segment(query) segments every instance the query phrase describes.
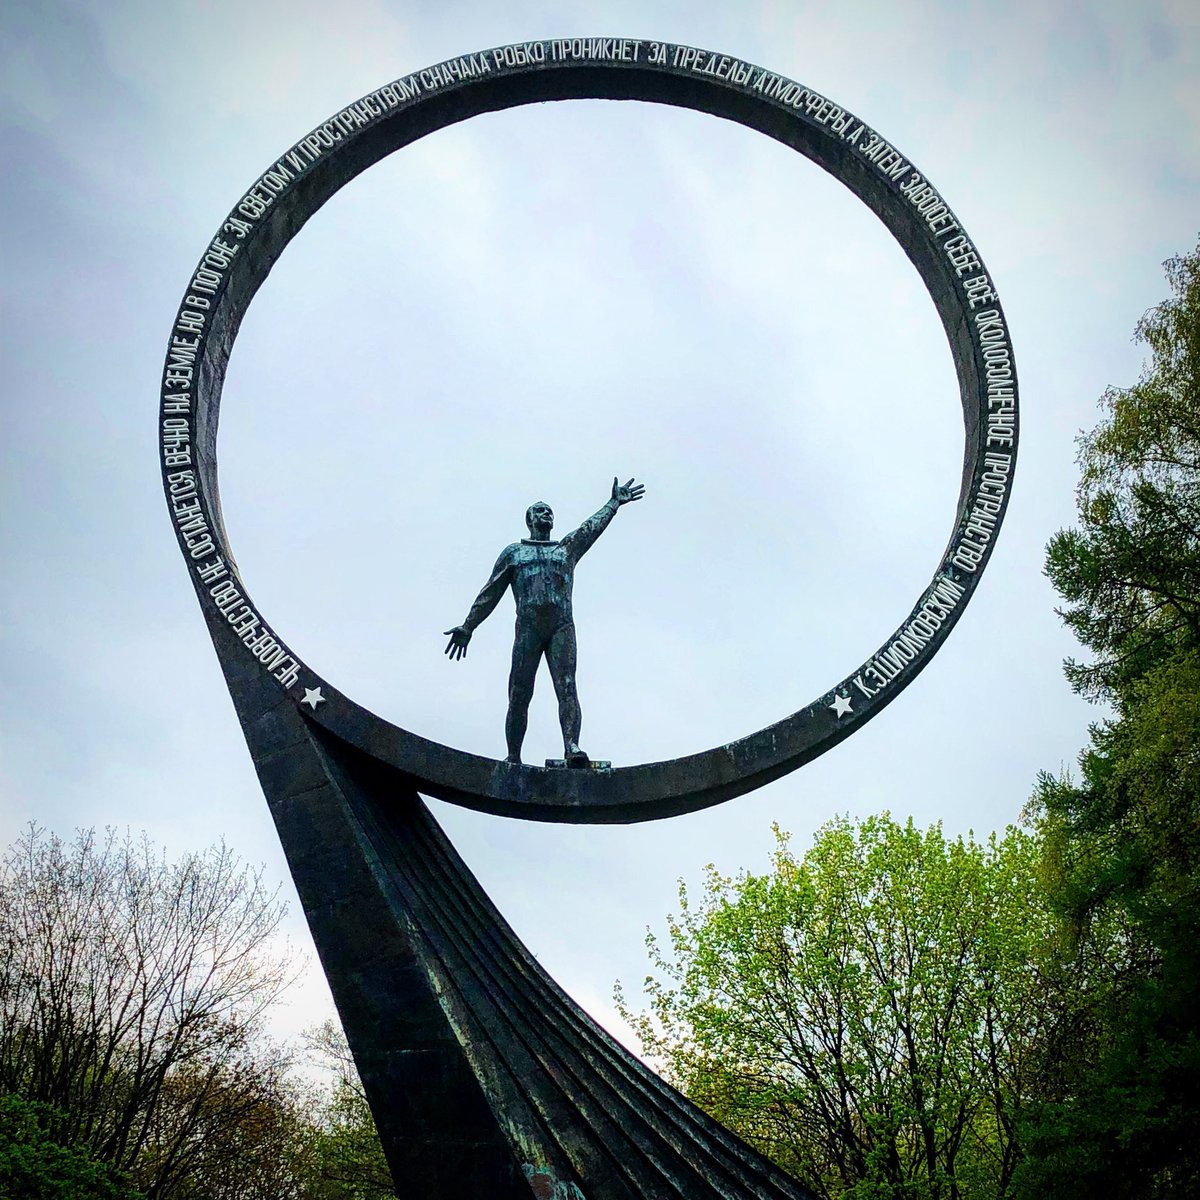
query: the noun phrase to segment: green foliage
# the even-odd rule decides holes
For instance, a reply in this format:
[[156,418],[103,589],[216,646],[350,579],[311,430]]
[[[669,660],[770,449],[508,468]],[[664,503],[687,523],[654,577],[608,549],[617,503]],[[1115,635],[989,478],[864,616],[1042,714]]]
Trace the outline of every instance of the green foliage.
[[882,816],[855,825],[842,818],[821,829],[810,851],[798,860],[781,834],[769,874],[725,878],[710,867],[698,906],[680,885],[681,914],[669,920],[670,950],[647,939],[657,976],[646,980],[650,1011],[632,1014],[617,991],[621,1011],[638,1032],[644,1048],[690,1097],[825,1197],[1006,1197],[1020,1153],[1017,1124],[1039,1082],[1032,1049],[1049,1011],[1038,981],[1037,955],[1051,934],[1051,915],[1040,899],[1035,840],[1015,830],[986,844],[945,838],[939,826],[924,832]]
[[1080,442],[1081,481],[1077,493],[1080,528],[1059,532],[1047,546],[1047,573],[1067,604],[1059,614],[1096,658],[1090,663],[1069,662],[1067,675],[1082,693],[1122,704],[1126,688],[1154,664],[1178,649],[1194,649],[1200,639],[1200,246],[1194,254],[1170,259],[1165,266],[1173,297],[1148,312],[1137,325],[1134,339],[1148,347],[1151,356],[1139,382],[1129,389],[1110,388],[1101,401],[1106,419]]
[[1047,572],[1067,603],[1062,615],[1094,657],[1089,663],[1068,662],[1067,672],[1077,690],[1110,703],[1115,715],[1094,726],[1078,779],[1043,777],[1031,807],[1045,833],[1047,879],[1068,937],[1059,970],[1086,982],[1074,990],[1056,1040],[1045,1046],[1045,1059],[1057,1058],[1057,1097],[1040,1108],[1029,1128],[1030,1155],[1021,1179],[1030,1196],[1189,1197],[1200,1193],[1200,642],[1200,247],[1166,265],[1172,296],[1140,321],[1136,336],[1150,350],[1150,360],[1137,385],[1105,394],[1105,420],[1081,442],[1080,528],[1057,534],[1048,547]]
[[141,1194],[133,1191],[119,1173],[82,1150],[59,1142],[53,1135],[53,1128],[63,1122],[63,1115],[49,1106],[26,1101],[14,1095],[0,1096],[0,1195],[12,1200],[141,1200]]

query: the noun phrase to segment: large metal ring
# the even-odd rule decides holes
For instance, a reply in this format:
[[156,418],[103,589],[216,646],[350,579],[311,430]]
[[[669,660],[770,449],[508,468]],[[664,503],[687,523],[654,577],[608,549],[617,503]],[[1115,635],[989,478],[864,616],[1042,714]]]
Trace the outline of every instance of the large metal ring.
[[[184,295],[170,338],[161,392],[160,437],[164,486],[181,548],[213,636],[243,659],[240,667],[266,672],[313,723],[374,759],[403,773],[427,794],[487,812],[551,821],[631,822],[691,811],[742,794],[795,769],[849,736],[899,694],[931,658],[960,616],[987,563],[1007,505],[1017,447],[1017,384],[1009,335],[998,297],[975,246],[936,189],[897,149],[846,110],[809,88],[733,57],[683,46],[635,39],[587,38],[531,42],[463,56],[397,79],[348,106],[309,133],[270,167],[241,198],[204,253]],[[389,153],[443,127],[482,113],[540,101],[598,98],[666,103],[720,116],[769,135],[818,163],[868,205],[890,229],[924,280],[945,328],[956,368],[966,432],[962,483],[949,541],[928,585],[881,648],[827,692],[777,723],[723,746],[674,760],[603,771],[543,769],[505,764],[444,746],[397,727],[362,708],[308,668],[259,613],[235,566],[218,508],[216,439],[219,405],[229,353],[245,310],[277,258],[308,218],[345,183]]]

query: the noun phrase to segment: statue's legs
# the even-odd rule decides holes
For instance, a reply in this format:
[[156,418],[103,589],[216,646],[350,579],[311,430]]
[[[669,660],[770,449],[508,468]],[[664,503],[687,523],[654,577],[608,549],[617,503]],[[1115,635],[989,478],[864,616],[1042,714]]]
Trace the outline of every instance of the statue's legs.
[[509,681],[509,701],[505,727],[508,762],[519,762],[521,750],[528,723],[528,709],[532,696],[537,669],[546,646],[546,637],[536,623],[517,620]]
[[546,654],[559,706],[559,717],[564,743],[565,756],[568,761],[583,754],[578,747],[581,725],[581,715],[576,686],[576,664],[577,652],[575,628],[573,622],[567,621],[556,630],[550,640]]

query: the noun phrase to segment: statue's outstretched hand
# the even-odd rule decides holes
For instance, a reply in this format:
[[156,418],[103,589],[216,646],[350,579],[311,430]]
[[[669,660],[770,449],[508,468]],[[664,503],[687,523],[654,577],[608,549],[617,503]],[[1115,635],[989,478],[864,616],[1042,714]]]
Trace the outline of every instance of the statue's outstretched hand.
[[445,632],[451,638],[444,652],[453,660],[461,659],[465,656],[469,642],[472,636],[471,632],[461,625]]
[[619,506],[630,502],[640,500],[644,492],[644,485],[636,484],[633,477],[623,485],[618,485],[618,477],[614,477],[611,498],[617,501]]

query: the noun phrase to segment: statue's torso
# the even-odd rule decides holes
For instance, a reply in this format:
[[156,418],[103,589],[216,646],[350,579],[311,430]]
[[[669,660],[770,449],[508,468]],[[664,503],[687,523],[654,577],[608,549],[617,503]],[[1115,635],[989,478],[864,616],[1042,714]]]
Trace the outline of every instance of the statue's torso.
[[524,540],[508,547],[507,552],[511,566],[511,584],[519,618],[556,616],[562,619],[570,619],[574,564],[562,542],[539,542]]

